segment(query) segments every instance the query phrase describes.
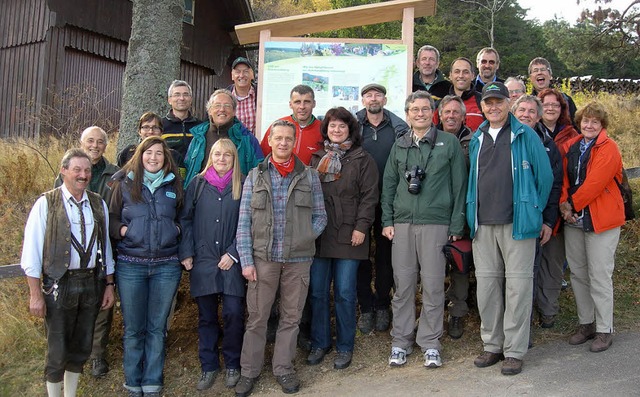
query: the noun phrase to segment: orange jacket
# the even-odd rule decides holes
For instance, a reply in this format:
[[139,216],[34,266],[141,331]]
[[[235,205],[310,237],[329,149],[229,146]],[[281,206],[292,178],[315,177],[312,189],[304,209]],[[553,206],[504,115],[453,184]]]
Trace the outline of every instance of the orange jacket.
[[[614,179],[622,181],[622,160],[620,152],[616,143],[608,137],[607,131],[603,129],[598,136],[592,148],[586,171],[586,177],[582,184],[571,196],[574,209],[580,211],[588,206],[595,232],[599,233],[617,227],[622,226],[625,222],[624,204],[618,187]],[[563,168],[564,172],[562,193],[560,201],[562,203],[568,200],[570,183],[567,172],[567,160],[566,155],[563,159]],[[579,142],[584,137],[580,135],[567,141],[563,147],[564,153],[568,152],[570,147]]]

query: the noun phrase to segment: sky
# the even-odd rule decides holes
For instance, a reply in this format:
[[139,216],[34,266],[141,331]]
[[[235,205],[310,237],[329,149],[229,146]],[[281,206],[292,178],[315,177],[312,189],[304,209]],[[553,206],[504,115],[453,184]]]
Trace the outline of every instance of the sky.
[[[527,13],[527,19],[537,19],[541,22],[553,19],[554,15],[561,19],[564,19],[571,24],[574,24],[579,17],[581,12],[584,8],[597,9],[600,4],[595,4],[594,0],[581,0],[579,5],[576,4],[576,0],[517,0],[520,6],[525,9],[530,9]],[[604,8],[610,7],[615,9],[622,10],[630,4],[633,0],[613,0],[613,2],[602,6]]]

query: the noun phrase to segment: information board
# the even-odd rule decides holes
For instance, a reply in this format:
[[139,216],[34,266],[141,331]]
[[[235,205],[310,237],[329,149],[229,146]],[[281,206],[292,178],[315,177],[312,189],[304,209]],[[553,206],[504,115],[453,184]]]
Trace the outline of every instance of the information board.
[[291,89],[297,84],[306,84],[314,89],[316,104],[313,114],[317,117],[322,117],[331,107],[342,106],[354,113],[363,108],[360,95],[361,88],[370,83],[379,83],[387,88],[387,109],[404,119],[404,102],[407,95],[408,68],[407,46],[403,44],[383,44],[355,42],[285,41],[266,41],[265,46],[262,79],[262,102],[261,124],[257,135],[262,136],[274,120],[291,114],[289,99]]

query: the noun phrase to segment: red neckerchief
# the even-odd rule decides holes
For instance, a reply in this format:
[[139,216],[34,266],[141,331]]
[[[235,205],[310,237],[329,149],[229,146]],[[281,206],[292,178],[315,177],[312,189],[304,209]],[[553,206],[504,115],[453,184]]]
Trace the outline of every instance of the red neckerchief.
[[276,162],[273,158],[274,157],[270,157],[270,161],[278,171],[281,175],[282,177],[286,177],[287,175],[293,171],[295,163],[294,158],[292,155],[287,161],[280,163]]

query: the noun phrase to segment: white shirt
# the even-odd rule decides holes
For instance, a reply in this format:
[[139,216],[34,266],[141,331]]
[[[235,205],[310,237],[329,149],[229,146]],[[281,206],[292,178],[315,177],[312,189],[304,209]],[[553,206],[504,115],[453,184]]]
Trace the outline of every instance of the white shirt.
[[[35,203],[31,210],[25,227],[24,240],[21,262],[21,266],[27,276],[40,279],[43,269],[42,261],[48,211],[48,204],[45,196],[41,196]],[[64,206],[71,225],[70,231],[81,243],[80,226],[80,215],[74,199],[64,184],[61,187]],[[94,219],[87,194],[84,191],[81,201],[85,222],[86,238],[88,242],[94,229]],[[103,259],[106,265],[106,275],[114,274],[114,263],[110,240],[107,236],[106,245],[103,249]],[[69,243],[70,257],[69,269],[80,269],[80,258],[76,250]],[[94,244],[88,267],[91,268],[95,266],[98,243]],[[108,235],[109,223],[109,216],[106,204],[102,200],[104,215],[106,223],[104,232]]]

